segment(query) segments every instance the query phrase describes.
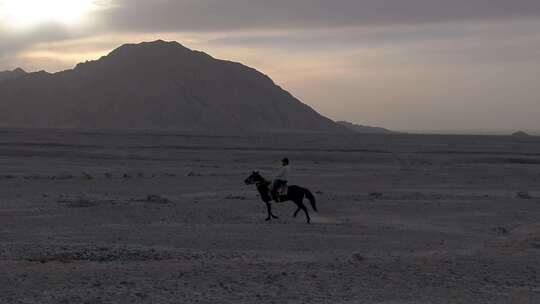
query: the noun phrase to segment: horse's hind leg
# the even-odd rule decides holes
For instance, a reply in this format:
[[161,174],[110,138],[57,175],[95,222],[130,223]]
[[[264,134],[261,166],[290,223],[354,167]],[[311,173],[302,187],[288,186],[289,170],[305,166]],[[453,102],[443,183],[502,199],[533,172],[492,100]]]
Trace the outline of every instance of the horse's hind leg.
[[299,204],[298,200],[293,200],[293,201],[296,205],[297,206],[297,210],[294,212],[293,217],[295,217],[296,218],[298,214],[302,209],[301,204],[302,206],[302,204],[301,200]]
[[293,217],[297,217],[298,213],[301,211],[301,207],[298,206],[296,211],[294,212]]
[[309,213],[307,208],[303,203],[302,201],[298,201],[300,202],[295,202],[301,210],[303,210],[306,215],[307,222],[309,225],[310,221],[310,218]]

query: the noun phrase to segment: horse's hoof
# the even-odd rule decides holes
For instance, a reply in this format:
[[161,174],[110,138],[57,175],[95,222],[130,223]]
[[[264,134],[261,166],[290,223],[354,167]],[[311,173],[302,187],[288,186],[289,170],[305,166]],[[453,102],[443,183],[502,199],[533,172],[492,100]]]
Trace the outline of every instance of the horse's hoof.
[[276,216],[272,216],[273,219],[278,219],[280,218]]
[[267,217],[265,221],[270,221],[271,219],[269,216],[268,219]]

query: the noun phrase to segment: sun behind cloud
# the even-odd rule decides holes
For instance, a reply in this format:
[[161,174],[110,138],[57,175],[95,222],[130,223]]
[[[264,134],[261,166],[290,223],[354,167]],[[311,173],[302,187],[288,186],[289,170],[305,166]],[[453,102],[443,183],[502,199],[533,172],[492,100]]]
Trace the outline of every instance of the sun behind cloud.
[[87,13],[97,8],[96,0],[49,0],[45,1],[41,0],[0,0],[0,21],[5,26],[14,29],[26,29],[34,27],[44,23],[57,23],[65,25],[75,25],[81,22]]

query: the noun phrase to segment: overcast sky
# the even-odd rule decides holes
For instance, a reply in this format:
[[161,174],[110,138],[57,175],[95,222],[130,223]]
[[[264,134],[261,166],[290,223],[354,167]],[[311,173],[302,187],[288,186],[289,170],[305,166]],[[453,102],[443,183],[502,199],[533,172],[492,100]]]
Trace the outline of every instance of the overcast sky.
[[[52,72],[73,67],[77,62],[99,58],[123,43],[161,39],[178,41],[188,47],[204,51],[218,58],[239,61],[262,71],[303,101],[330,118],[405,131],[479,133],[506,133],[518,130],[540,133],[540,0],[235,0],[0,0],[0,70],[13,69],[20,66],[30,71],[45,69]],[[41,7],[38,3],[48,3],[48,7]]]

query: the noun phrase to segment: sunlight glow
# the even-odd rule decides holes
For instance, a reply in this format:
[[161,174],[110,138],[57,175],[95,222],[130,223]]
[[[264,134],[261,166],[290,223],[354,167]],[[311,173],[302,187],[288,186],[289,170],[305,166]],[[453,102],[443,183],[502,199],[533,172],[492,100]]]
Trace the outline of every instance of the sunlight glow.
[[85,14],[95,7],[95,0],[5,0],[0,0],[0,22],[6,26],[14,28],[26,28],[39,25],[44,23],[51,22],[69,25],[80,23]]

